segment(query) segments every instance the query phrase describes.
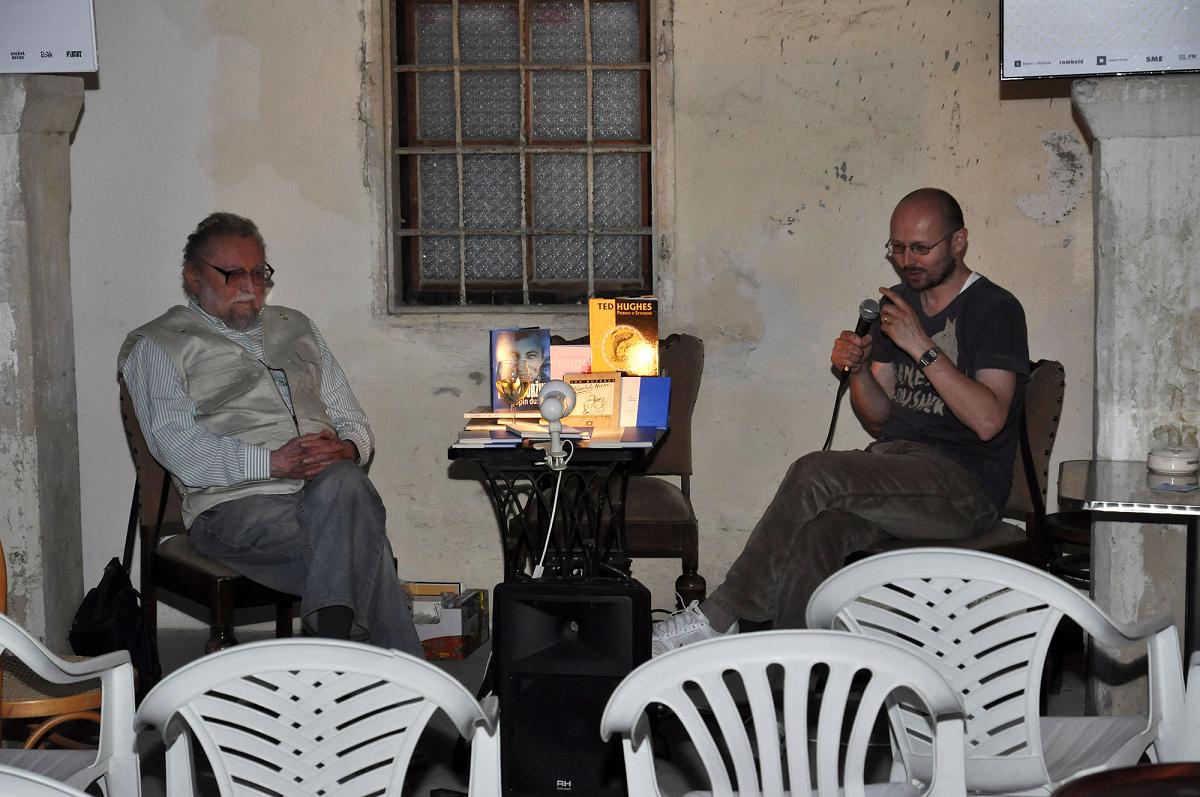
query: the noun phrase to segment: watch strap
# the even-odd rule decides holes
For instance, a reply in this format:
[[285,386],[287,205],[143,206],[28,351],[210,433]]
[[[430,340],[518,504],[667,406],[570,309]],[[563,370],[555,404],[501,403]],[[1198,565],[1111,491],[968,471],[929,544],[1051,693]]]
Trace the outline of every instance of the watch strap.
[[933,346],[922,354],[917,363],[918,369],[923,370],[935,362],[940,354],[942,353],[940,348],[936,346]]

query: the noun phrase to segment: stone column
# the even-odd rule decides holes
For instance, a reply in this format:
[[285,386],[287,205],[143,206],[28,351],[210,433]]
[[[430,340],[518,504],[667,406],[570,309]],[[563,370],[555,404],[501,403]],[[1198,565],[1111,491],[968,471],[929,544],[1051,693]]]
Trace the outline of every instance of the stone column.
[[[1093,169],[1096,280],[1094,450],[1098,459],[1144,460],[1151,445],[1180,437],[1200,423],[1200,120],[1200,75],[1084,79],[1073,84],[1073,106],[1094,140]],[[1182,526],[1095,523],[1093,534],[1093,592],[1098,603],[1120,620],[1135,620],[1170,611],[1183,623],[1185,542]],[[1123,714],[1145,710],[1145,679],[1114,687],[1094,681],[1090,695],[1097,712]],[[1099,677],[1122,677],[1125,663],[1101,655],[1096,661]]]
[[70,203],[69,141],[82,107],[84,81],[76,76],[0,75],[0,534],[8,564],[8,615],[56,650],[67,651],[66,634],[82,593],[81,535],[76,387],[68,238]]

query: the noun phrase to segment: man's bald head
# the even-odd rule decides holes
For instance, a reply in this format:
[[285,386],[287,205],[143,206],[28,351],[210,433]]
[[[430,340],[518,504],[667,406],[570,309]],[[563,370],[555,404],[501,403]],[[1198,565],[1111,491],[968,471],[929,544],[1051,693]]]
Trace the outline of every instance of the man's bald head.
[[955,230],[965,227],[962,209],[957,200],[949,193],[941,189],[929,187],[925,187],[913,191],[903,197],[897,205],[897,210],[906,205],[913,205],[934,210],[944,223],[946,230]]

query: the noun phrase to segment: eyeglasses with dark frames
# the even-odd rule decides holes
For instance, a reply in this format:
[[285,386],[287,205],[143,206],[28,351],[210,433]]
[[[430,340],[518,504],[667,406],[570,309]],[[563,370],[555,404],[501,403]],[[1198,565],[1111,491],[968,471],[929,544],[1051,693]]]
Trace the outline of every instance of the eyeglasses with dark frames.
[[917,256],[923,256],[928,254],[939,245],[949,239],[962,228],[961,227],[953,230],[932,244],[914,243],[905,244],[901,242],[890,240],[885,243],[885,250],[888,257],[898,258],[903,256],[906,250]]
[[271,265],[265,262],[252,270],[240,269],[229,270],[221,268],[200,257],[195,257],[197,261],[221,274],[224,278],[226,286],[238,280],[249,278],[251,283],[258,286],[273,284],[273,275],[275,271]]

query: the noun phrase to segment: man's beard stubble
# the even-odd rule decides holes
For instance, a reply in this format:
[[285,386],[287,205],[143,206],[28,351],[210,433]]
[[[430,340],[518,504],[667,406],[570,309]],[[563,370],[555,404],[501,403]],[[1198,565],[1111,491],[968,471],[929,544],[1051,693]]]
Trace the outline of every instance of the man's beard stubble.
[[924,278],[916,285],[910,278],[910,273],[908,269],[901,268],[899,276],[910,289],[920,291],[929,290],[943,284],[954,271],[956,263],[953,253],[948,253],[943,259],[928,267],[918,268],[910,270],[913,277]]

